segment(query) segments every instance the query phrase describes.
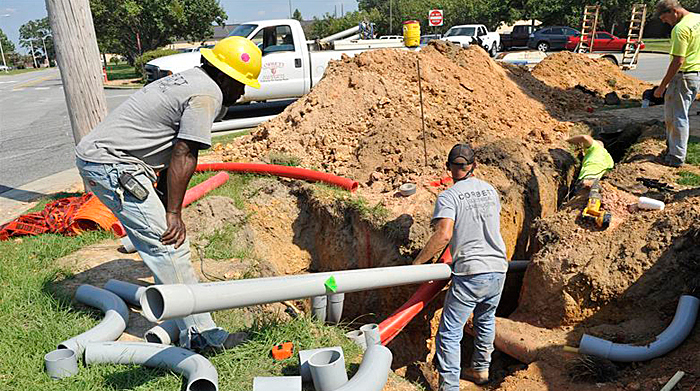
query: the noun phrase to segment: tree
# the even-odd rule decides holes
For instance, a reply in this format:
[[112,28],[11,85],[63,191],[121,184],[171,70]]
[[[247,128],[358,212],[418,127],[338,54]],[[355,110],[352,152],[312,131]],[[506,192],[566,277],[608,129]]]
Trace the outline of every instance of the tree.
[[360,11],[350,12],[341,17],[335,17],[331,14],[327,13],[321,18],[314,17],[313,23],[311,26],[310,38],[313,39],[322,38],[342,31],[358,25],[362,21],[369,21],[371,22],[380,18],[379,11],[373,9],[369,11]]
[[9,40],[9,39],[4,32],[0,28],[0,43],[2,46],[4,53],[7,54],[15,51],[15,46],[13,42]]
[[[52,59],[56,59],[55,51],[51,34],[51,26],[50,28],[48,17],[43,18],[43,19],[31,20],[20,27],[20,46],[21,46],[29,50],[31,55],[33,54],[40,62],[47,56]],[[34,53],[30,52],[33,47]],[[43,42],[41,38],[45,38]],[[43,47],[45,43],[46,48]]]
[[292,19],[293,19],[297,20],[301,22],[303,19],[301,13],[298,9],[295,9],[292,15]]
[[90,0],[100,51],[122,55],[131,65],[141,53],[159,48],[171,43],[178,38],[194,42],[202,42],[213,35],[213,22],[223,26],[227,16],[217,0]]

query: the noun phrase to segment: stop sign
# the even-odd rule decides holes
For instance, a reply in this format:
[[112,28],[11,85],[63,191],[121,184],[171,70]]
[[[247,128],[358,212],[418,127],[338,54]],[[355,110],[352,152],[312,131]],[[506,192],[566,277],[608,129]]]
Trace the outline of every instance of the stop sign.
[[434,27],[443,25],[443,11],[441,10],[435,9],[429,11],[429,18],[428,16],[429,25]]

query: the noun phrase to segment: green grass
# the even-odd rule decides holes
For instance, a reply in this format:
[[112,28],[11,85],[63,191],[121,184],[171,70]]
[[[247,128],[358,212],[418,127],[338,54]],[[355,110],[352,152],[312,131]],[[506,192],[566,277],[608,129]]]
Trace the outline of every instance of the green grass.
[[643,40],[645,47],[641,52],[661,52],[668,53],[670,50],[670,39],[666,38],[648,38]]
[[[251,181],[258,176],[250,174],[241,174],[229,173],[230,179],[223,185],[211,191],[207,196],[224,196],[233,199],[236,207],[244,211],[245,207],[246,201],[250,196],[245,194],[246,185]],[[206,172],[202,173],[195,173],[190,182],[189,187],[192,187],[200,183],[217,174],[216,172]]]
[[106,67],[107,74],[108,80],[117,80],[130,79],[141,78],[141,74],[136,72],[134,67],[128,64],[125,63],[121,64],[111,64]]
[[700,137],[691,136],[688,141],[686,157],[686,163],[693,165],[700,166]]
[[688,186],[700,186],[700,175],[687,171],[679,171],[679,177],[676,182],[681,185]]
[[14,69],[6,72],[4,71],[0,71],[0,76],[8,76],[21,74],[26,73],[43,70],[48,68],[27,68],[25,69]]
[[279,152],[271,152],[269,155],[270,163],[273,164],[285,166],[299,166],[301,159],[293,155]]
[[380,226],[384,224],[389,216],[389,211],[379,202],[372,206],[366,199],[361,196],[349,192],[343,189],[321,183],[315,183],[314,191],[322,198],[331,198],[351,209],[354,209],[362,217],[375,225]]
[[216,231],[205,239],[209,240],[203,251],[205,258],[219,260],[242,259],[250,259],[253,250],[250,246],[239,243],[235,240],[242,228],[240,225],[228,224]]

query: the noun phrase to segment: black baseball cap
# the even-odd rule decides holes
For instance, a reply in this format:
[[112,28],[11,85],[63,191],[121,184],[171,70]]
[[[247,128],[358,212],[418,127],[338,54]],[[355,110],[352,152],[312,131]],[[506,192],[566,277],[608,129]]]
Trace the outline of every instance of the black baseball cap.
[[475,159],[475,155],[473,149],[469,144],[464,143],[460,143],[453,146],[448,155],[448,164],[453,164],[466,165],[474,163]]

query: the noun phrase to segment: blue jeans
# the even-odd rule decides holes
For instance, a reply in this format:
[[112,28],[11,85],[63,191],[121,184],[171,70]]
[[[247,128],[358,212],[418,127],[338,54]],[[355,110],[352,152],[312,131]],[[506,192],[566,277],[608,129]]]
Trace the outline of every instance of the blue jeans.
[[668,153],[666,158],[669,163],[684,163],[686,158],[687,146],[689,135],[689,110],[691,105],[697,96],[700,85],[700,77],[697,73],[685,74],[679,72],[673,78],[667,88],[665,95],[664,111]]
[[[144,171],[134,164],[106,164],[86,162],[78,158],[76,164],[82,177],[89,185],[91,190],[113,213],[123,225],[131,241],[141,257],[153,274],[156,284],[195,284],[199,282],[190,261],[190,250],[188,239],[176,250],[173,245],[163,245],[160,240],[167,227],[165,208],[156,193],[152,183]],[[209,313],[189,316],[176,321],[180,330],[180,345],[186,348],[203,348],[207,346],[221,346],[228,335],[226,331],[217,327]],[[129,172],[150,192],[144,201],[140,201],[122,189],[117,180],[123,172]]]
[[483,371],[489,369],[495,336],[495,312],[500,300],[505,280],[505,273],[492,272],[463,276],[453,275],[452,283],[445,300],[442,316],[436,340],[436,352],[441,391],[459,391],[459,383],[461,368],[461,342],[464,327],[470,315],[474,313],[473,321],[475,330],[474,349],[471,366],[474,370]]

